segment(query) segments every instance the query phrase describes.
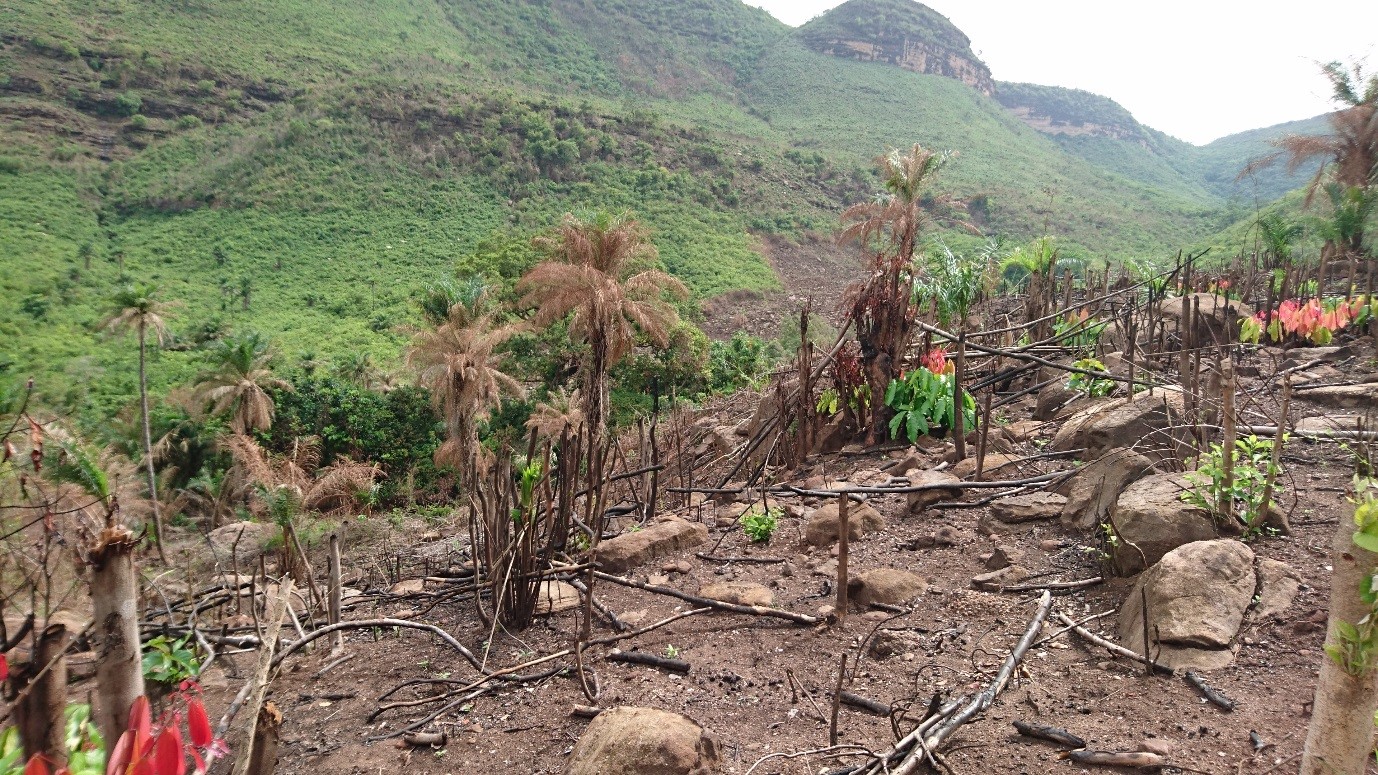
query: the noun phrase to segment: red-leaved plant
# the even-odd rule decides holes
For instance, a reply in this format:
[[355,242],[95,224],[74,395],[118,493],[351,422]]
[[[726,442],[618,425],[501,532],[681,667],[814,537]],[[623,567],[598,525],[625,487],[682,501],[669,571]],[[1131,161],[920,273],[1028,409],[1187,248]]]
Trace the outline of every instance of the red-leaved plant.
[[186,775],[188,757],[192,762],[195,775],[203,775],[211,762],[229,752],[223,741],[214,737],[207,713],[201,700],[199,685],[192,681],[183,681],[173,696],[175,704],[185,708],[188,741],[184,741],[181,730],[182,710],[175,707],[164,713],[155,727],[152,722],[150,705],[147,697],[140,696],[131,707],[128,727],[112,750],[106,766],[106,775]]

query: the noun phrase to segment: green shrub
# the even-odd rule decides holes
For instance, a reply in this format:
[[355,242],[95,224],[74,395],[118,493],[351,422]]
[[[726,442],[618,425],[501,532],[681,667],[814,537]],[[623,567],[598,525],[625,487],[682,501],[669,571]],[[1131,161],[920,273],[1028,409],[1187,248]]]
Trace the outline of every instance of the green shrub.
[[131,117],[139,113],[142,107],[142,97],[133,91],[127,91],[115,97],[115,104],[117,112],[121,115]]
[[16,175],[20,173],[22,169],[22,163],[19,159],[12,157],[0,157],[0,174]]
[[[896,411],[890,423],[890,434],[893,439],[906,438],[912,443],[921,435],[927,435],[938,429],[945,431],[955,425],[954,377],[950,374],[936,374],[923,367],[910,372],[901,379],[893,380],[886,389],[885,404]],[[974,428],[976,424],[976,408],[974,399],[967,390],[962,392],[964,428]]]
[[[1102,397],[1107,396],[1116,388],[1116,380],[1100,378],[1080,373],[1073,373],[1069,376],[1066,384],[1069,389],[1082,392],[1091,397]],[[1106,368],[1104,364],[1095,358],[1084,358],[1073,362],[1073,367],[1090,371],[1105,372]]]
[[147,117],[142,114],[137,113],[129,117],[129,127],[136,130],[143,130],[147,129],[149,122]]
[[740,524],[745,534],[755,543],[768,543],[778,526],[778,520],[783,511],[777,507],[772,507],[764,511],[754,508],[742,518]]
[[184,130],[194,129],[202,126],[202,120],[197,116],[193,114],[180,116],[177,122],[177,128]]
[[[1225,480],[1225,454],[1221,444],[1212,444],[1209,452],[1203,456],[1197,470],[1185,475],[1193,488],[1182,493],[1181,499],[1220,517],[1230,510],[1244,523],[1246,539],[1263,532],[1268,511],[1275,503],[1275,499],[1284,489],[1280,480],[1281,468],[1272,464],[1273,441],[1251,435],[1237,440],[1231,452],[1232,470],[1231,482],[1227,488]],[[1274,481],[1266,503],[1264,497],[1270,473]]]

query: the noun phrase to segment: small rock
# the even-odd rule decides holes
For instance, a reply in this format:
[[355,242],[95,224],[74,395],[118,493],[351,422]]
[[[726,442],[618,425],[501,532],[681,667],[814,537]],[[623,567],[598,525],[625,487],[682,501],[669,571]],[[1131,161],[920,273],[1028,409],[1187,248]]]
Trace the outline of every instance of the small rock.
[[416,615],[417,613],[416,609],[412,608],[407,608],[403,609],[400,609],[392,613],[392,618],[401,619],[409,619]]
[[424,579],[408,579],[399,582],[390,587],[389,593],[395,595],[402,595],[419,593],[424,591]]
[[883,629],[876,632],[872,638],[867,650],[869,656],[876,659],[883,659],[915,651],[923,647],[922,638],[916,633],[906,630],[893,630]]
[[1029,571],[1019,565],[1012,565],[1002,569],[979,575],[972,579],[972,586],[977,589],[988,590],[995,590],[1020,583],[1029,577]]
[[925,592],[928,584],[920,577],[907,571],[887,568],[880,568],[863,571],[850,578],[848,584],[849,597],[859,605],[864,607],[872,604],[899,605]]
[[950,473],[928,470],[909,470],[906,476],[911,486],[922,486],[934,488],[906,493],[906,502],[910,513],[919,513],[933,504],[945,501],[960,499],[962,492],[960,488],[943,486],[957,484],[960,480]]
[[945,525],[938,528],[934,535],[937,545],[951,547],[959,545],[961,538],[961,534],[954,527]]
[[818,608],[816,612],[817,616],[821,618],[827,618],[833,616],[835,612],[835,606],[831,605],[823,605]]
[[1019,563],[1024,559],[1024,552],[1014,547],[998,546],[984,562],[986,570],[1000,570]]
[[679,714],[651,708],[619,707],[604,711],[591,721],[570,754],[568,775],[637,775],[651,772],[666,775],[705,775],[716,770],[720,759],[719,747],[715,739],[693,720]]
[[1064,544],[1063,541],[1056,539],[1045,539],[1039,542],[1040,549],[1045,552],[1051,552],[1056,551],[1062,548]]
[[1139,746],[1139,750],[1144,752],[1156,754],[1163,757],[1171,757],[1174,746],[1168,741],[1160,738],[1150,738],[1140,742]]
[[664,586],[669,584],[670,580],[669,575],[659,574],[653,574],[648,576],[647,583],[654,586]]
[[1015,524],[1024,522],[1059,518],[1066,503],[1066,497],[1052,493],[1041,493],[1036,495],[1022,495],[1000,499],[991,504],[990,511],[994,518],[1006,523]]
[[625,623],[631,625],[635,625],[645,620],[648,615],[648,610],[644,609],[639,609],[622,613],[618,617]]
[[816,564],[811,572],[815,575],[822,576],[828,578],[833,578],[837,575],[838,562],[835,558],[830,560]]
[[700,591],[700,596],[728,603],[742,605],[768,607],[773,604],[773,594],[770,589],[758,584],[742,582],[721,582],[705,586]]
[[781,565],[780,576],[786,578],[794,576],[796,572],[795,566],[790,562],[787,561]]
[[1285,563],[1269,558],[1259,560],[1258,573],[1260,590],[1258,602],[1250,614],[1253,619],[1262,620],[1278,616],[1285,612],[1295,599],[1301,588],[1301,577],[1293,568]]
[[579,605],[580,597],[578,590],[568,583],[557,581],[543,581],[539,587],[535,610],[536,615],[545,615],[573,609]]
[[[988,453],[983,461],[982,478],[986,480],[995,480],[1013,472],[1012,466],[1018,461],[1018,456],[1002,453]],[[976,468],[976,459],[974,455],[955,463],[950,470],[952,475],[960,479],[967,479],[974,475]],[[991,476],[998,471],[1000,476]]]

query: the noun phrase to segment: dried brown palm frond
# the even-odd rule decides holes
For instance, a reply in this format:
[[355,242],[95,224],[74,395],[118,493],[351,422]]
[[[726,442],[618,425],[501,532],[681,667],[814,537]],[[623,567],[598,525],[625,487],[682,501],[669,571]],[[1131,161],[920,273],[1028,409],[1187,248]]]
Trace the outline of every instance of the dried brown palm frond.
[[602,214],[587,223],[568,214],[552,236],[537,238],[532,244],[549,257],[526,274],[517,285],[521,308],[536,310],[528,324],[537,329],[569,317],[570,336],[589,345],[593,353],[584,365],[584,416],[599,437],[606,422],[607,371],[633,349],[638,331],[659,347],[667,344],[669,331],[679,317],[664,296],[686,299],[689,291],[680,281],[657,269],[643,267],[658,256],[646,230],[626,212],[619,215]]
[[577,433],[584,423],[581,390],[561,387],[549,393],[547,401],[537,403],[530,417],[526,423],[526,428],[535,432],[540,438],[557,438],[567,431],[572,434]]
[[351,508],[358,503],[360,495],[368,491],[383,473],[378,465],[358,463],[346,457],[321,467],[320,440],[314,436],[295,439],[285,455],[272,455],[247,436],[236,434],[228,438],[227,445],[243,479],[258,485],[264,492],[287,488],[297,493],[301,508],[310,511],[328,512]]
[[481,456],[478,440],[478,425],[506,396],[519,397],[525,394],[521,384],[503,371],[505,356],[496,350],[516,332],[511,327],[500,327],[484,293],[473,299],[452,305],[445,320],[433,329],[420,331],[414,337],[406,355],[407,365],[416,371],[418,383],[429,389],[433,401],[445,420],[447,428],[446,440],[436,454],[437,465],[451,465],[463,472],[471,462],[478,464]]

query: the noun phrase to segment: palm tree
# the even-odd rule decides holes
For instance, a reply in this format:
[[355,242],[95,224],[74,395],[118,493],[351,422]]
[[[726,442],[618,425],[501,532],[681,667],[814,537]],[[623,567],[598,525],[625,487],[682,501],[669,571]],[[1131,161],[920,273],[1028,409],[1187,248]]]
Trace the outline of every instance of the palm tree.
[[875,444],[880,429],[886,427],[888,410],[883,399],[889,383],[899,372],[917,312],[911,301],[913,286],[913,261],[923,229],[935,218],[972,228],[953,215],[935,215],[932,205],[951,205],[951,200],[939,197],[927,201],[924,195],[939,171],[957,154],[950,152],[936,152],[915,144],[907,154],[895,149],[876,159],[885,189],[876,200],[851,206],[843,214],[839,242],[857,240],[870,258],[871,276],[850,286],[842,305],[856,325],[864,369],[871,391],[871,418],[867,442]]
[[272,389],[291,391],[292,387],[289,383],[274,376],[270,367],[272,355],[268,342],[254,332],[241,337],[222,340],[213,351],[214,371],[203,375],[198,381],[197,395],[211,404],[213,414],[229,414],[230,429],[236,434],[246,434],[256,430],[265,430],[271,426],[275,413],[274,401],[268,391]]
[[478,423],[500,404],[504,395],[521,396],[523,391],[519,383],[501,370],[505,355],[495,350],[514,334],[513,329],[496,327],[495,313],[486,290],[479,286],[470,293],[456,298],[443,320],[432,328],[417,333],[406,355],[408,365],[417,371],[419,384],[429,389],[433,401],[446,421],[447,439],[436,453],[437,463],[448,463],[458,467],[468,486],[472,486],[479,467]]
[[524,309],[536,308],[529,325],[538,329],[570,316],[569,335],[591,348],[589,358],[583,365],[584,418],[590,432],[590,449],[594,449],[605,432],[608,408],[608,370],[632,350],[638,331],[658,347],[667,346],[670,328],[678,321],[678,313],[664,298],[666,292],[679,299],[688,298],[688,289],[678,280],[658,269],[644,268],[658,257],[645,229],[626,212],[619,215],[601,213],[588,222],[568,214],[552,235],[535,239],[532,245],[548,257],[521,278],[516,289],[523,294],[519,304]]
[[154,286],[141,284],[128,286],[117,293],[113,299],[114,309],[101,324],[104,329],[122,332],[135,331],[139,347],[139,362],[138,366],[143,449],[143,455],[148,481],[149,500],[152,505],[154,539],[160,558],[165,562],[161,516],[158,506],[157,482],[154,467],[150,426],[146,363],[148,335],[152,335],[160,345],[167,341],[169,334],[165,317],[178,302],[164,302],[156,298],[157,290]]

